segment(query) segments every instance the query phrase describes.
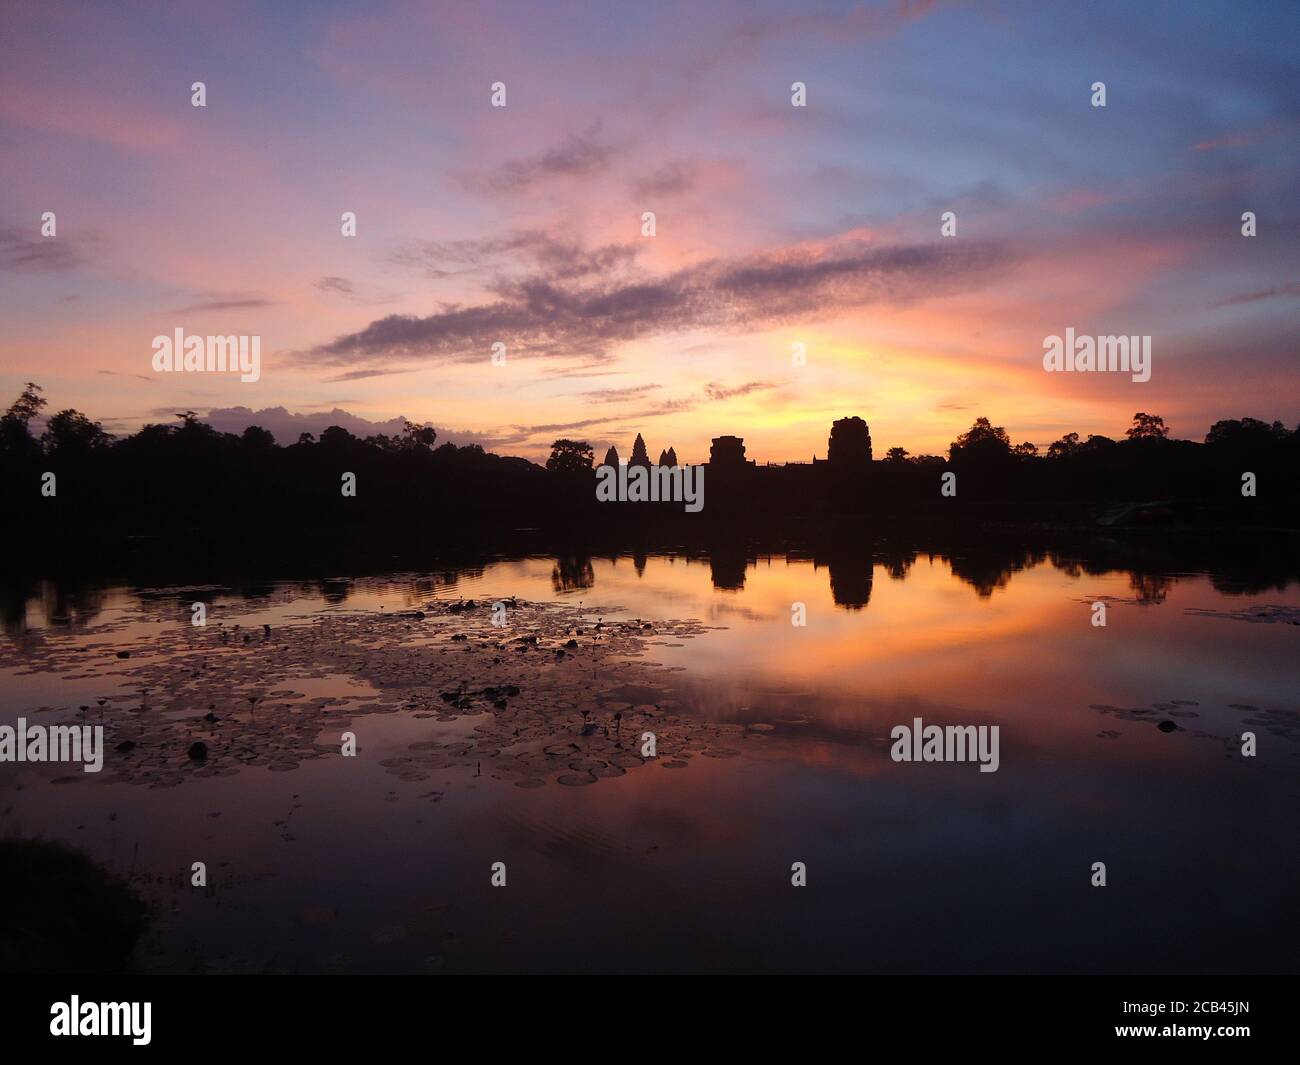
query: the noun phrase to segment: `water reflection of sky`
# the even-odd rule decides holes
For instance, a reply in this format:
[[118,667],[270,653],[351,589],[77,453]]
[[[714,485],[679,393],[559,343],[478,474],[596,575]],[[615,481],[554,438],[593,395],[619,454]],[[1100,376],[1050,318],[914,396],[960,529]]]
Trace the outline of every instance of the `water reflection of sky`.
[[[151,878],[166,908],[144,958],[149,967],[402,970],[849,969],[912,971],[1292,969],[1300,941],[1290,911],[1300,880],[1294,821],[1300,790],[1296,626],[1198,614],[1266,605],[1300,608],[1295,587],[1227,597],[1204,574],[1145,584],[1121,570],[1091,574],[1035,563],[991,584],[955,578],[949,559],[920,556],[902,572],[881,563],[846,574],[810,558],[761,557],[740,568],[680,557],[509,560],[457,575],[269,585],[254,599],[219,590],[203,592],[213,622],[284,625],[319,611],[405,610],[434,597],[561,599],[612,617],[693,617],[718,628],[678,646],[652,645],[695,713],[731,721],[787,721],[780,743],[737,760],[696,759],[687,771],[639,770],[590,788],[522,790],[448,770],[438,801],[375,767],[428,725],[389,715],[375,722],[367,760],[310,762],[284,775],[257,769],[157,792],[125,785],[64,787],[0,766],[4,832],[72,840],[117,870]],[[88,643],[148,632],[164,643],[200,592],[176,592],[174,621],[140,616],[138,589],[60,590],[44,585],[5,604],[10,640],[46,631]],[[919,717],[932,722],[1000,725],[1001,771],[979,775],[972,766],[893,764],[885,740],[892,725]],[[32,664],[4,671],[3,720],[42,704],[73,712],[108,680],[49,677]],[[1277,713],[1254,761],[1234,756],[1246,706]],[[1187,700],[1177,733],[1094,709],[1165,706]],[[167,881],[201,857],[215,872],[210,896]],[[506,860],[510,887],[490,889],[488,866]],[[808,862],[809,888],[789,887],[790,862]],[[1090,864],[1107,862],[1109,887],[1089,887]],[[1093,601],[1109,603],[1106,628],[1090,625]],[[807,626],[790,625],[794,602],[806,604]]]

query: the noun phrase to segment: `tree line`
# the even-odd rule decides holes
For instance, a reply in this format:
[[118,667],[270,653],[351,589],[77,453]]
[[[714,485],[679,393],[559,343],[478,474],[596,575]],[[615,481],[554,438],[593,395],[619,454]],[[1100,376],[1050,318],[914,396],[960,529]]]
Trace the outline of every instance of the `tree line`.
[[[591,520],[610,517],[609,508],[638,504],[597,504],[594,498],[594,450],[586,440],[557,439],[545,464],[486,452],[476,445],[439,444],[433,427],[408,422],[402,434],[358,437],[338,426],[282,446],[262,427],[250,426],[241,434],[218,432],[189,410],[118,439],[77,409],[63,409],[49,416],[37,433],[46,403],[40,387],[29,383],[0,418],[0,479],[14,527],[39,535],[56,528],[84,533],[162,535],[197,529],[290,528],[309,535],[382,520],[390,530],[414,524],[427,531],[487,521],[518,523],[565,518]],[[1042,451],[1032,443],[1014,444],[1006,429],[982,417],[951,443],[946,456],[914,455],[894,446],[879,460],[867,461],[745,468],[740,485],[709,472],[704,514],[735,507],[754,514],[882,511],[914,504],[938,504],[941,473],[956,473],[956,499],[971,502],[1004,500],[1026,503],[1180,500],[1218,502],[1243,515],[1252,506],[1283,522],[1295,516],[1300,431],[1249,417],[1216,421],[1203,441],[1174,440],[1161,417],[1139,411],[1123,440],[1069,432]],[[1242,493],[1247,473],[1256,481],[1254,497]],[[343,475],[354,476],[355,495],[344,494]]]

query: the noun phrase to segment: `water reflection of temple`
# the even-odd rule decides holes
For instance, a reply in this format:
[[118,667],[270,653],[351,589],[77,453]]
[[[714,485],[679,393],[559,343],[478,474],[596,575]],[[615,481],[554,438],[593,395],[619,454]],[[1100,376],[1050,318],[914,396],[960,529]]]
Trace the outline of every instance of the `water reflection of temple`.
[[595,584],[595,574],[590,558],[585,555],[562,555],[557,557],[552,573],[552,586],[555,592],[559,593],[590,588]]
[[873,579],[873,554],[869,543],[849,543],[822,548],[814,552],[813,565],[818,568],[825,566],[829,569],[829,582],[835,605],[851,610],[864,609],[870,601]]
[[710,550],[709,556],[712,584],[715,589],[731,591],[743,590],[745,582],[745,572],[749,563],[757,559],[743,547],[733,547],[713,545]]

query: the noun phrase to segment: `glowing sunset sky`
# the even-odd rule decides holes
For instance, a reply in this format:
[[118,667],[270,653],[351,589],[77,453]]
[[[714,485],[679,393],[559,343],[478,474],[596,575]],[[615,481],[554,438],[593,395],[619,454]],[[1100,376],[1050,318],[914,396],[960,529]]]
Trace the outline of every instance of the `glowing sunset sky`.
[[[909,3],[870,4],[513,4],[320,3],[104,5],[5,2],[0,25],[0,387],[6,404],[29,378],[44,386],[53,411],[73,405],[119,434],[192,408],[228,431],[263,423],[284,443],[340,420],[355,432],[395,431],[398,416],[436,424],[442,438],[541,459],[560,435],[627,452],[639,429],[653,454],[672,443],[683,460],[705,459],[711,435],[738,433],[759,461],[824,457],[830,421],[854,413],[869,421],[878,457],[891,445],[938,453],[979,414],[1042,446],[1069,430],[1120,436],[1137,409],[1164,415],[1174,435],[1199,439],[1214,420],[1237,415],[1300,422],[1297,316],[1300,305],[1300,6],[1289,3]],[[180,327],[197,334],[260,334],[262,379],[152,372],[150,340]],[[1043,337],[1065,331],[1152,335],[1153,378],[1044,373]],[[206,82],[207,108],[191,107],[191,82]],[[957,237],[940,238],[942,212],[957,214]],[[1242,212],[1257,213],[1259,236],[1241,236]],[[340,235],[342,212],[357,212],[357,237]],[[791,107],[793,81],[807,83],[807,108]],[[1106,82],[1107,107],[1090,106],[1092,82]],[[57,213],[57,237],[40,236],[44,211]],[[495,81],[507,84],[507,107],[489,106]],[[657,235],[641,236],[642,212],[656,212]],[[806,344],[807,366],[791,365],[793,343]],[[508,345],[505,366],[489,361],[496,340]]]

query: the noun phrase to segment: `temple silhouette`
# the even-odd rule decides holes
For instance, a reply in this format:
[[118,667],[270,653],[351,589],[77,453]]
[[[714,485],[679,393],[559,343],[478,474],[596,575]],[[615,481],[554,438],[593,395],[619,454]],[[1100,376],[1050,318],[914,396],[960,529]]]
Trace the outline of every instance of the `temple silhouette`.
[[[793,503],[849,511],[865,507],[869,502],[873,454],[869,425],[859,416],[847,416],[832,423],[825,459],[813,455],[808,462],[760,463],[748,458],[743,436],[723,435],[712,438],[707,462],[702,463],[707,473],[706,484],[711,506],[715,503],[727,509],[745,499],[761,509],[781,508]],[[627,465],[650,467],[649,452],[642,433],[637,433]],[[678,466],[675,447],[662,450],[658,466]],[[601,465],[614,467],[620,462],[616,445],[610,446]]]

